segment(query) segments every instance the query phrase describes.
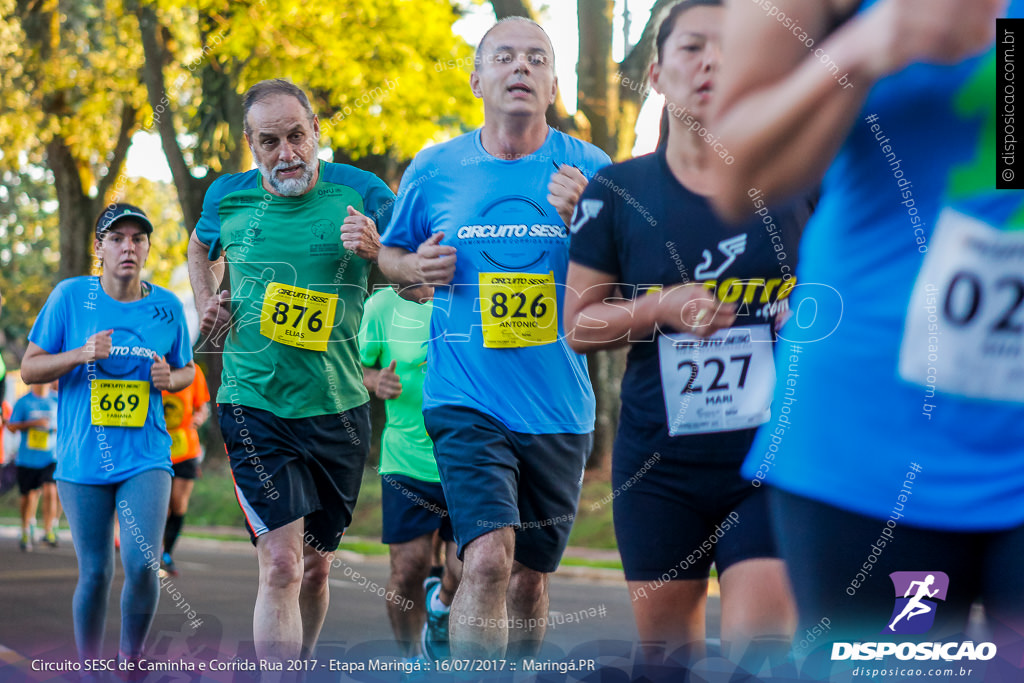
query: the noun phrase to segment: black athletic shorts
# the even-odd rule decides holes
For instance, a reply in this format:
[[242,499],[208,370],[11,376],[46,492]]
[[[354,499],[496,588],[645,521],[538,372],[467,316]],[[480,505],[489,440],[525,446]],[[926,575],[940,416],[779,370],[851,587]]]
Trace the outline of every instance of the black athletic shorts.
[[382,526],[382,542],[386,544],[405,543],[437,530],[444,541],[453,541],[454,537],[448,510],[441,484],[436,482],[427,482],[403,475],[391,473],[386,473],[381,476]]
[[475,539],[500,527],[515,527],[515,560],[537,572],[553,572],[557,567],[567,544],[579,500],[584,466],[592,445],[592,434],[529,434],[514,432],[494,418],[472,409],[453,406],[442,406],[424,411],[424,423],[431,438],[461,560],[466,546]]
[[261,534],[284,526],[300,518],[305,518],[305,542],[326,553],[335,550],[351,520],[357,498],[370,438],[369,403],[344,412],[298,419],[280,418],[268,411],[239,405],[218,404],[219,421],[231,464],[236,496],[244,514],[253,544]]
[[[1019,644],[1010,656],[1020,662],[1020,634],[1024,634],[1024,524],[1007,530],[979,532],[953,532],[908,526],[892,516],[881,520],[848,511],[770,487],[769,496],[779,549],[786,561],[801,621],[793,642],[799,654],[807,654],[825,645],[825,660],[830,642],[967,640],[963,636],[973,601],[983,601],[989,632],[984,640],[1006,641],[1007,632],[1017,632],[1010,640]],[[916,572],[921,580],[940,571],[949,576],[945,600],[935,600],[933,623],[922,635],[882,634],[893,620],[898,598],[902,598],[889,574],[896,572]],[[810,642],[809,633],[819,634],[817,640]],[[822,629],[822,619],[827,620],[828,630]]]
[[732,565],[748,559],[778,557],[772,536],[766,495],[739,474],[739,467],[749,447],[754,430],[722,434],[670,437],[663,425],[659,429],[637,430],[621,425],[613,450],[611,499],[616,537],[627,581],[646,581],[708,578],[713,562],[720,576]]
[[18,465],[16,467],[16,475],[20,494],[24,495],[34,490],[39,489],[46,483],[54,483],[53,475],[57,464],[55,462],[41,468],[26,467]]
[[198,478],[200,471],[199,458],[197,457],[181,461],[176,463],[172,463],[172,467],[175,478],[193,480]]

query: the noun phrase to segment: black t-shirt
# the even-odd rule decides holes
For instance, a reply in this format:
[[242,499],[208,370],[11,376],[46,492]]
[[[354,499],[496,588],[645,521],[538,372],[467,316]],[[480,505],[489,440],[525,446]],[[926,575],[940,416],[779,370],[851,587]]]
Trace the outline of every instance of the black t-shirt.
[[[685,282],[701,282],[722,300],[737,303],[736,327],[765,322],[772,326],[778,313],[788,307],[787,297],[796,283],[795,275],[800,234],[811,212],[811,203],[806,198],[780,209],[767,209],[756,191],[750,191],[752,218],[740,225],[727,225],[715,215],[707,199],[684,188],[670,171],[663,150],[602,169],[587,186],[577,207],[571,226],[570,260],[608,274],[618,283],[623,297],[629,299]],[[653,334],[648,340],[632,340],[621,391],[622,407],[620,429],[632,429],[634,434],[650,434],[656,428],[666,435],[668,429],[656,338]],[[734,436],[738,448],[749,441],[750,429],[711,435],[720,448]]]

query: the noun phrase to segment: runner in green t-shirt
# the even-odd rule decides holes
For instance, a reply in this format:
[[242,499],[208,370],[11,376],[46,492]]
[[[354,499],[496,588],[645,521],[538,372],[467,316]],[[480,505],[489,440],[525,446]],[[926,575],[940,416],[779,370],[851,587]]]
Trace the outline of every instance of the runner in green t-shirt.
[[[243,97],[244,135],[259,169],[217,178],[205,195],[203,212],[189,245],[189,269],[203,332],[215,342],[224,339],[224,367],[218,399],[219,420],[232,467],[236,493],[257,552],[261,575],[254,617],[254,638],[257,657],[270,660],[291,660],[308,656],[314,647],[328,607],[328,573],[341,536],[351,520],[370,438],[368,395],[362,381],[356,337],[366,294],[367,275],[380,247],[376,226],[389,222],[394,195],[378,177],[349,166],[318,161],[320,125],[303,91],[284,79],[257,82]],[[210,261],[227,263],[232,292],[217,294],[219,280]]]
[[[422,412],[422,387],[427,365],[427,344],[430,328],[432,287],[405,288],[401,296],[391,286],[379,291],[368,299],[358,337],[365,386],[386,402],[387,420],[381,440],[380,472],[382,476],[383,543],[389,544],[391,571],[388,590],[413,601],[414,606],[407,610],[389,601],[388,612],[394,634],[404,656],[410,659],[424,653],[431,659],[448,656],[448,611],[461,575],[452,528],[430,438],[425,429]],[[429,575],[436,532],[446,545],[446,571],[440,578]],[[414,637],[422,630],[421,650]]]

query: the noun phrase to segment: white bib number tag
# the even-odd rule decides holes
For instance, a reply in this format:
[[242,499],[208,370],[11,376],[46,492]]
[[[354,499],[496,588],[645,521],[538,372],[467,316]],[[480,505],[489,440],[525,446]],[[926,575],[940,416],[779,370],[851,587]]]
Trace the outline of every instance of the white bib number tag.
[[973,398],[1024,402],[1024,232],[1004,232],[974,218],[947,208],[941,214],[911,297],[900,354],[899,375],[907,381],[946,393]]
[[771,330],[768,324],[721,330],[706,338],[680,333],[659,337],[659,358],[662,383],[670,435],[674,436],[729,431],[756,427],[770,419],[770,405],[776,381]]

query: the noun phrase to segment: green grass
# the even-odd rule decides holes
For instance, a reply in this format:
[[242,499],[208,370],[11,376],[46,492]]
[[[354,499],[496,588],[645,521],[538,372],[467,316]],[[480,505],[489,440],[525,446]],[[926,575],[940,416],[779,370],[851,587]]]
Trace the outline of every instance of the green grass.
[[561,559],[561,566],[582,567],[617,570],[621,571],[623,568],[620,560],[605,560],[574,557],[566,555]]
[[182,536],[186,536],[192,538],[221,541],[231,541],[235,542],[248,540],[248,536],[240,534],[224,534],[212,533],[201,530],[189,529],[186,527],[181,533]]
[[580,502],[569,540],[569,545],[589,548],[613,550],[617,549],[612,518],[612,504],[606,498],[610,492],[610,485],[606,473],[588,471],[585,478]]
[[233,482],[229,474],[224,471],[210,473],[208,469],[195,483],[186,519],[186,525],[197,526],[225,526],[245,530],[245,520],[235,496]]
[[339,547],[340,550],[345,550],[357,553],[362,555],[379,556],[386,556],[389,552],[388,546],[382,543],[363,540],[358,540],[350,539],[346,537],[342,541]]

